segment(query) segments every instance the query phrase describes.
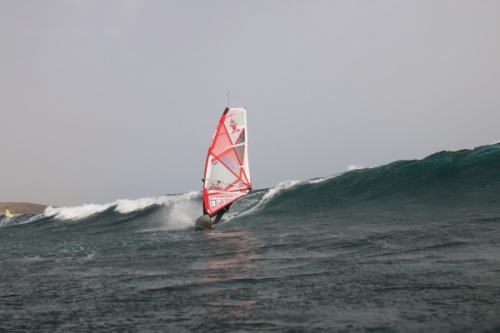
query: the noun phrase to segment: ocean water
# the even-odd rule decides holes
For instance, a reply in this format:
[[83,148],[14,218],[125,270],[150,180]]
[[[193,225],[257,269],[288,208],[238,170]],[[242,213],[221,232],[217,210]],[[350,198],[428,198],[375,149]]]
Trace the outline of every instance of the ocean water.
[[272,188],[256,190],[233,206],[213,231],[194,231],[194,221],[201,213],[201,193],[193,192],[133,200],[121,200],[104,205],[84,205],[77,207],[49,208],[42,214],[0,219],[0,332],[500,332],[500,143],[468,150],[439,152],[421,160],[399,161],[379,167],[354,170],[328,177],[301,181],[285,181]]

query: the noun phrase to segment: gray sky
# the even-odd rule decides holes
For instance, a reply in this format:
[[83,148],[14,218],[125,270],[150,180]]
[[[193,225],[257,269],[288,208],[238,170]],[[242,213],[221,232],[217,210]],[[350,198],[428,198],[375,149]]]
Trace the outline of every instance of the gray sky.
[[285,180],[301,180],[335,174],[354,164],[371,167],[402,159],[418,159],[438,151],[471,148],[500,140],[500,1],[420,0],[416,1],[254,0],[243,1],[77,0],[0,0],[0,153],[0,201],[26,201],[54,205],[101,203],[199,190],[207,148],[230,91],[230,106],[248,108],[250,162],[254,189],[272,187]]

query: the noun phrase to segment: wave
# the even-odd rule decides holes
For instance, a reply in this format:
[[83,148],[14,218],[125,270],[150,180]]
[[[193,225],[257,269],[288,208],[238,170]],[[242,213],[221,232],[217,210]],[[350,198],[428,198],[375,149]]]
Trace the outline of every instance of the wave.
[[312,216],[337,217],[344,215],[355,216],[364,216],[368,219],[373,219],[377,216],[412,216],[420,218],[440,218],[444,215],[454,216],[469,215],[480,218],[485,211],[500,210],[500,143],[457,151],[442,151],[419,160],[402,160],[374,168],[359,168],[327,177],[302,181],[283,182],[274,188],[268,189],[251,213],[272,215],[294,219],[307,219]]
[[[378,214],[411,214],[421,216],[423,212],[441,215],[451,210],[459,213],[476,212],[475,218],[490,218],[477,212],[500,208],[500,142],[495,144],[457,151],[441,151],[420,160],[403,160],[372,168],[357,167],[343,173],[320,178],[305,180],[292,180],[281,182],[275,187],[253,191],[243,199],[233,205],[221,224],[238,221],[242,223],[250,222],[262,224],[270,220],[289,220],[294,219],[305,220],[313,214],[338,218],[344,215],[355,216],[368,215],[372,218]],[[201,192],[193,191],[184,193],[132,200],[125,199],[106,204],[86,204],[74,207],[48,207],[43,214],[18,217],[9,221],[4,218],[0,220],[0,228],[18,224],[31,224],[38,221],[54,223],[81,223],[104,220],[114,222],[136,220],[134,230],[168,230],[189,229],[194,227],[194,222],[201,212]]]
[[188,201],[195,197],[199,196],[199,193],[193,191],[175,195],[169,195],[161,197],[142,198],[135,200],[125,199],[106,204],[85,204],[81,206],[71,207],[47,207],[44,212],[45,217],[54,217],[60,220],[74,220],[83,219],[88,217],[111,209],[117,213],[124,214],[142,210],[152,206],[158,206],[162,205],[169,206],[177,204],[181,202]]

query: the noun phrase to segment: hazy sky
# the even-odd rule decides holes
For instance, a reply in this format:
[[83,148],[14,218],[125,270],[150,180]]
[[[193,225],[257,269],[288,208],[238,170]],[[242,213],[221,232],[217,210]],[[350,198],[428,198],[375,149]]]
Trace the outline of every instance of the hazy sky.
[[52,205],[80,205],[86,203],[102,203],[199,190],[207,148],[230,91],[230,106],[248,108],[249,157],[254,189],[272,187],[285,180],[302,180],[344,172],[349,165],[376,166],[403,159],[419,159],[438,151],[471,148],[500,140],[500,1],[420,0],[397,1],[275,0],[177,1],[157,0],[0,0],[0,155],[0,201],[26,201]]

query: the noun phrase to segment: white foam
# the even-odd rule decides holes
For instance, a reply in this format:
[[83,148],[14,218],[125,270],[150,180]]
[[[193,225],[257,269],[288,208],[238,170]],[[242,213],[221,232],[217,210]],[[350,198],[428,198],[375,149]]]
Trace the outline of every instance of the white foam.
[[173,203],[168,211],[168,216],[167,214],[165,229],[170,230],[186,229],[194,226],[195,220],[199,217],[200,213],[200,206],[189,200],[182,201]]
[[261,209],[262,206],[274,197],[280,193],[295,186],[300,183],[301,183],[301,181],[293,180],[286,180],[288,181],[281,182],[275,187],[269,189],[268,191],[255,206],[241,214],[240,215],[240,216],[244,216]]
[[153,205],[162,205],[184,201],[188,201],[200,193],[192,190],[191,192],[184,193],[175,195],[147,198],[143,198],[134,200],[126,199],[119,200],[114,203],[116,206],[115,211],[123,214],[128,213],[139,210],[141,210]]
[[278,194],[284,191],[293,187],[301,182],[302,181],[292,180],[286,180],[288,181],[281,182],[275,187],[274,188],[270,188],[268,192],[262,197],[261,203],[269,201],[272,198]]
[[338,173],[327,177],[312,179],[305,181],[306,183],[311,184],[316,184],[321,183],[336,177],[342,174],[343,173]]
[[44,212],[45,217],[54,217],[61,220],[75,220],[85,218],[90,216],[104,211],[108,209],[113,205],[111,204],[106,204],[102,205],[96,204],[83,204],[85,205],[74,207],[61,207],[57,208],[51,207],[47,207]]
[[60,220],[76,220],[85,218],[95,214],[103,212],[111,207],[115,206],[114,210],[119,213],[124,214],[144,209],[155,204],[162,205],[168,205],[188,201],[197,195],[199,195],[200,192],[192,191],[181,194],[147,198],[143,198],[134,200],[126,199],[121,199],[111,203],[103,204],[85,204],[80,206],[70,207],[47,207],[44,212],[45,217],[54,217]]
[[348,166],[347,167],[347,171],[357,170],[366,168],[360,164],[352,164]]
[[155,204],[163,204],[161,198],[142,198],[137,200],[125,199],[120,199],[115,202],[116,206],[114,210],[117,212],[124,214],[132,212],[137,210],[141,210],[146,208]]

